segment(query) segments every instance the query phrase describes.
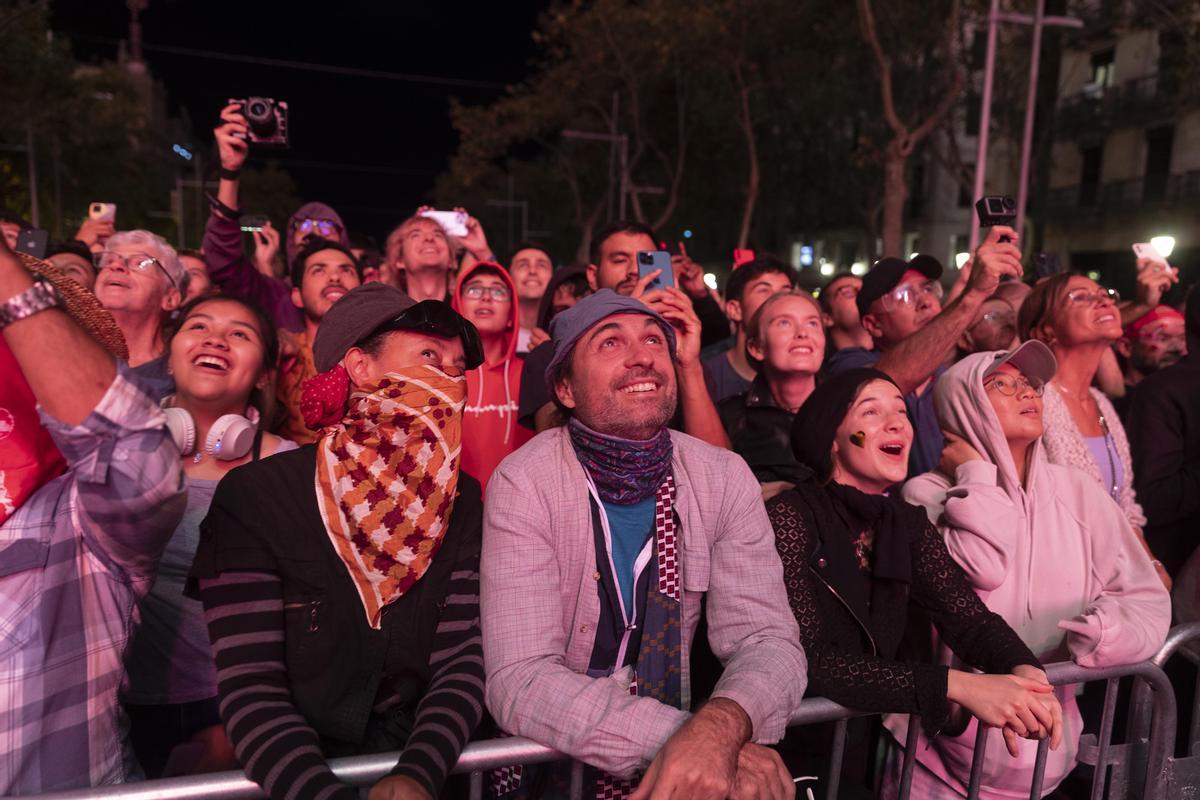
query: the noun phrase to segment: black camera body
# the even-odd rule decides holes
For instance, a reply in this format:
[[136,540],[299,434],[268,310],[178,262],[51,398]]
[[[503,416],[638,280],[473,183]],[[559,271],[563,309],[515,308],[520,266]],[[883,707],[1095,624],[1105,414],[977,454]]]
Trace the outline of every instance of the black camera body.
[[1016,203],[1011,196],[986,196],[977,201],[975,206],[979,222],[981,227],[993,227],[999,225],[1011,226],[1015,222],[1017,214]]
[[229,103],[239,104],[249,127],[249,141],[261,146],[278,147],[287,147],[289,143],[288,132],[288,102],[269,97],[251,96],[243,99],[230,99]]

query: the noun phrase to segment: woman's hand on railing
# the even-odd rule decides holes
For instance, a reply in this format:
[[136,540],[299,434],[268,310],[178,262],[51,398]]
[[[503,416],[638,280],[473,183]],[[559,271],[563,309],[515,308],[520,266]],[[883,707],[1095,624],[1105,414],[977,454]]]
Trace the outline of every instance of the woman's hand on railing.
[[985,675],[950,669],[948,681],[947,698],[964,706],[984,724],[1005,729],[1005,739],[1010,755],[1016,757],[1019,753],[1015,736],[1033,739],[1050,737],[1052,746],[1056,748],[1061,738],[1061,710],[1050,686],[1043,674],[1039,680],[1017,674],[1005,675]]

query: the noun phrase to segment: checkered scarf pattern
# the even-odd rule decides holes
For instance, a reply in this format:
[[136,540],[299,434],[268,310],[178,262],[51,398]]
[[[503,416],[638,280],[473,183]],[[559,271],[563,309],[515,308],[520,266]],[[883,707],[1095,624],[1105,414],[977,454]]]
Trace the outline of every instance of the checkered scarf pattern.
[[327,428],[317,444],[316,487],[319,507],[329,538],[355,584],[371,628],[379,629],[382,609],[408,591],[430,567],[447,529],[456,493],[461,453],[461,418],[466,392],[465,374],[460,370],[444,371],[429,364],[385,376],[372,390],[352,393],[347,414],[339,425]]

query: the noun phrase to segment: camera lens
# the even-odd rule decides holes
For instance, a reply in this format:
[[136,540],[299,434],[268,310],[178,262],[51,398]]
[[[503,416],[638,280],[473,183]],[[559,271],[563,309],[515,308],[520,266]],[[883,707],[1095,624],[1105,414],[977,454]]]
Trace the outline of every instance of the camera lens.
[[648,264],[652,262],[650,255],[646,253],[639,253],[638,257],[639,263]]
[[1007,196],[1002,199],[1003,208],[1007,211],[1015,211],[1016,207],[1016,201],[1011,197]]
[[250,116],[257,117],[261,117],[265,115],[267,110],[266,105],[260,101],[257,101],[250,104],[248,112]]

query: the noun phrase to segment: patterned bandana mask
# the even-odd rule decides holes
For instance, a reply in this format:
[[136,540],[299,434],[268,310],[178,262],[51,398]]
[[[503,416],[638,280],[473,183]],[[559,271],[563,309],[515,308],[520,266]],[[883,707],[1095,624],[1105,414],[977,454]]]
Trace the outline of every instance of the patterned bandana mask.
[[371,392],[353,392],[342,424],[327,428],[317,444],[316,488],[319,508],[330,540],[346,567],[360,595],[369,624],[379,630],[383,607],[399,598],[420,579],[432,563],[448,526],[456,493],[461,453],[461,418],[466,392],[464,372],[425,365],[386,375]]

